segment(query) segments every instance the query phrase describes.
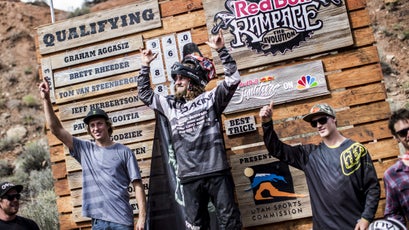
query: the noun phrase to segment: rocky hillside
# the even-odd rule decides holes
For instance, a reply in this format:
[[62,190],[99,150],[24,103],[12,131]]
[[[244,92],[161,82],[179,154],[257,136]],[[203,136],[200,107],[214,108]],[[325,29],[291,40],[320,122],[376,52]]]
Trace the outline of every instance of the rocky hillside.
[[367,8],[372,20],[375,38],[377,42],[378,51],[381,59],[387,92],[392,111],[404,106],[409,109],[409,104],[408,100],[409,96],[409,25],[409,1],[405,0],[367,0]]
[[[26,143],[33,141],[45,141],[44,132],[44,120],[37,89],[39,64],[37,62],[35,47],[35,28],[40,25],[51,23],[51,19],[49,7],[45,5],[35,5],[22,3],[17,0],[0,1],[0,51],[0,72],[2,80],[0,84],[0,158],[11,162],[19,154]],[[378,45],[379,52],[382,62],[387,90],[392,109],[406,105],[408,107],[407,100],[409,93],[409,24],[409,2],[405,0],[368,0],[368,11],[373,21],[374,32]],[[111,0],[92,7],[91,11],[105,10],[115,6],[132,2],[132,0]],[[56,20],[61,20],[67,17],[67,12],[56,11]]]
[[[35,28],[40,25],[51,23],[51,19],[49,7],[45,5],[35,5],[22,3],[18,1],[0,1],[0,15],[1,19],[0,30],[0,73],[2,81],[0,83],[0,159],[12,162],[15,156],[19,154],[26,143],[33,141],[44,140],[44,134],[43,129],[44,123],[37,90],[38,76],[38,67],[35,46]],[[56,11],[56,19],[66,18],[69,13]]]

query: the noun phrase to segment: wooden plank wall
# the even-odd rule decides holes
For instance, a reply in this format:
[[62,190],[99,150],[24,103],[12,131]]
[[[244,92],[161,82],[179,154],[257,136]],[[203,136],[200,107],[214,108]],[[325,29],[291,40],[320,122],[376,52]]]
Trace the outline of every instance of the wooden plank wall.
[[[362,143],[368,148],[374,161],[382,189],[381,199],[377,214],[378,218],[382,217],[385,196],[381,179],[384,171],[395,162],[399,151],[397,144],[393,139],[387,127],[387,120],[390,113],[389,105],[386,100],[386,95],[380,63],[369,16],[365,6],[365,0],[347,0],[347,6],[354,39],[353,46],[317,56],[299,58],[285,62],[272,64],[259,67],[255,70],[250,68],[242,71],[242,75],[253,71],[264,71],[291,64],[291,65],[320,59],[323,63],[326,77],[331,95],[279,105],[275,107],[273,118],[277,123],[275,127],[280,137],[285,138],[287,143],[318,143],[320,138],[309,125],[300,119],[302,115],[306,114],[311,106],[318,102],[326,102],[332,105],[337,111],[338,125],[344,135]],[[175,0],[171,1],[159,0],[162,28],[141,32],[144,41],[165,35],[190,30],[193,42],[198,43],[205,56],[211,56],[211,51],[204,43],[208,38],[204,11],[201,0]],[[73,198],[71,194],[67,176],[67,168],[70,164],[65,155],[63,145],[52,135],[47,131],[49,141],[55,189],[58,198],[57,202],[61,229],[90,229],[90,221],[74,222],[73,216],[78,214],[72,209]],[[226,145],[229,154],[238,154],[265,149],[262,139],[262,132],[258,115],[259,109],[224,116],[223,120],[249,116],[256,117],[257,131],[250,134],[243,134],[232,136],[225,135]],[[310,217],[305,219],[253,227],[246,229],[310,229],[312,225]],[[208,89],[215,87],[216,81],[209,83]]]
[[[319,143],[321,137],[314,133],[315,129],[306,124],[301,118],[314,104],[324,102],[333,106],[337,112],[338,127],[345,136],[362,143],[368,148],[373,160],[381,186],[381,198],[375,218],[382,218],[385,204],[385,196],[382,178],[384,171],[395,162],[399,153],[398,145],[391,135],[387,127],[387,123],[390,112],[390,108],[386,98],[386,93],[380,63],[369,16],[365,7],[367,2],[363,0],[347,0],[347,7],[354,39],[354,45],[349,48],[339,49],[336,53],[326,54],[316,57],[295,59],[295,64],[307,61],[322,60],[329,89],[332,94],[308,100],[293,102],[274,106],[273,119],[276,123],[275,128],[280,138],[284,138],[286,143],[291,144],[306,143]],[[224,118],[231,119],[248,116],[255,116],[258,130],[251,135],[246,134],[230,137],[226,136],[226,147],[230,154],[241,154],[247,152],[265,150],[262,135],[261,122],[258,116],[258,110],[248,111],[238,114],[230,114]],[[312,225],[311,217],[297,220],[245,228],[250,230],[285,229],[311,229]],[[287,65],[289,63],[274,63],[274,66],[265,66],[256,70],[263,71]],[[240,73],[245,76],[245,70]]]

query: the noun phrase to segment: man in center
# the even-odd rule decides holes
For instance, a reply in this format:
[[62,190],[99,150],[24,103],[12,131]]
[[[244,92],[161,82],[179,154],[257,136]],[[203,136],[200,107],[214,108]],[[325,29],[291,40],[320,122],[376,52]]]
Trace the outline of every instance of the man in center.
[[142,67],[138,80],[138,96],[148,106],[165,116],[169,121],[171,128],[171,136],[178,166],[177,175],[183,186],[184,202],[186,217],[186,229],[208,229],[209,223],[208,202],[212,202],[216,208],[217,221],[220,229],[227,229],[232,230],[241,229],[242,224],[238,207],[235,201],[234,190],[234,184],[227,159],[224,143],[221,122],[221,115],[233,96],[240,82],[240,76],[235,62],[224,45],[223,35],[221,33],[211,38],[206,44],[217,51],[224,67],[225,77],[223,81],[210,91],[205,91],[205,86],[215,75],[213,63],[208,59],[202,56],[196,45],[192,42],[184,47],[184,56],[182,62],[177,62],[173,65],[171,74],[175,84],[175,95],[165,96],[154,93],[150,86],[149,71],[149,64],[158,56],[149,50],[141,50]]

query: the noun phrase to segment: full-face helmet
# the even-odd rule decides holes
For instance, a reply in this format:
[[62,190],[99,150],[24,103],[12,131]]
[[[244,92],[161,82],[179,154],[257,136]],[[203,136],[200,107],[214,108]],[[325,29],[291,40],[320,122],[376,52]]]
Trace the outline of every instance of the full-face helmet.
[[[209,59],[205,57],[201,56],[200,51],[195,53],[185,54],[184,50],[184,57],[182,62],[177,62],[172,66],[171,71],[171,76],[174,82],[178,74],[192,79],[194,83],[199,85],[205,87],[209,81],[215,77],[215,68],[213,62]],[[192,44],[196,45],[193,42]],[[199,55],[196,54],[199,53]]]

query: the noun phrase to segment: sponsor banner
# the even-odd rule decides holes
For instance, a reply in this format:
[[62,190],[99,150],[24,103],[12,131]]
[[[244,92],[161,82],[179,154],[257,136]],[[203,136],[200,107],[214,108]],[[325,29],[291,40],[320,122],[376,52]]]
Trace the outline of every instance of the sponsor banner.
[[[217,34],[220,30],[224,31],[225,40],[231,42],[226,45],[232,48],[232,54],[235,58],[240,69],[244,69],[264,64],[286,60],[332,50],[353,45],[353,39],[350,27],[347,11],[344,0],[246,0],[203,0],[203,6],[205,10],[207,27],[210,34]],[[220,61],[216,59],[217,72],[223,72]],[[215,51],[212,56],[216,56]]]
[[304,173],[300,170],[294,168],[269,155],[267,152],[262,151],[233,155],[230,156],[230,162],[232,169],[232,173],[235,183],[235,187],[240,210],[244,227],[254,226],[303,218],[312,216],[308,187],[307,186]]
[[275,105],[293,101],[302,100],[308,98],[316,97],[329,94],[323,68],[321,61],[315,61],[286,67],[274,69],[270,71],[260,72],[242,77],[241,82],[228,106],[223,113],[227,114],[242,111],[250,110],[267,105],[273,100]]

